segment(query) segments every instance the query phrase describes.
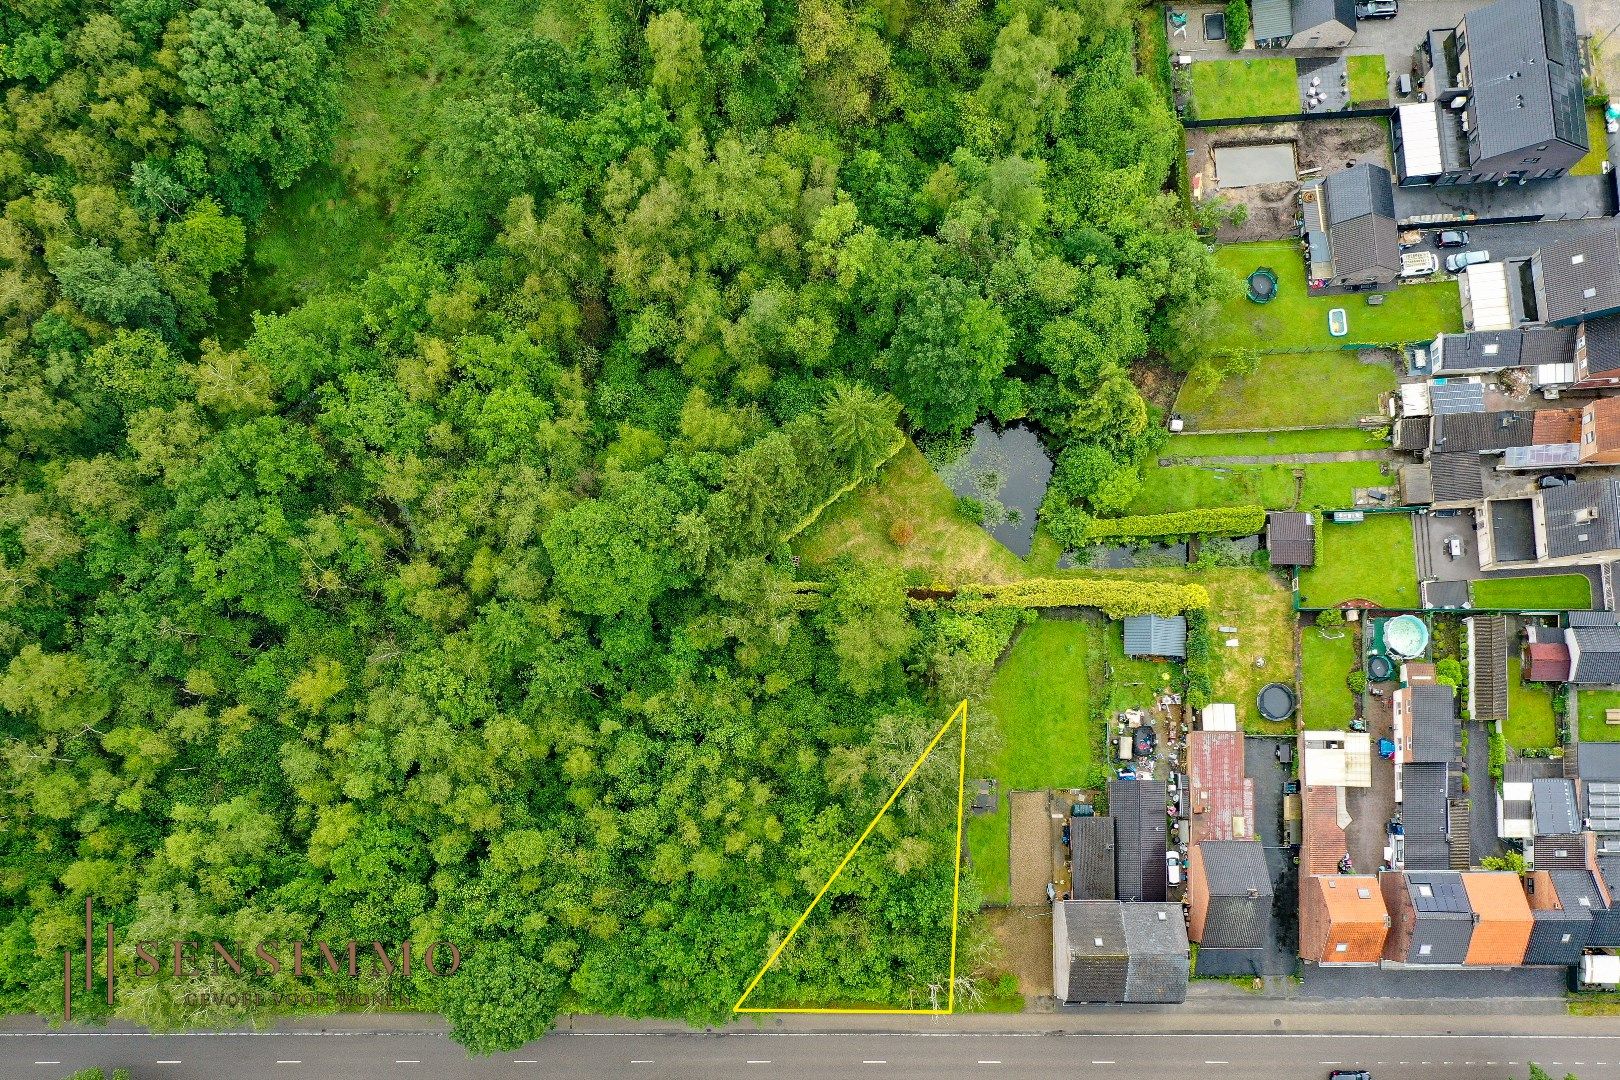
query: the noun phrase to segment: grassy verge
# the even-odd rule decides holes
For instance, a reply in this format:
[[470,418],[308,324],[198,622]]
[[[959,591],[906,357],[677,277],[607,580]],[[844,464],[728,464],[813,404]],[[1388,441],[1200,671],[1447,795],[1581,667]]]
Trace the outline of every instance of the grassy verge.
[[1600,107],[1590,107],[1586,108],[1586,122],[1590,149],[1587,155],[1574,165],[1570,171],[1570,175],[1601,175],[1603,162],[1607,156],[1607,135],[1604,119],[1604,110]]
[[1346,625],[1330,631],[1332,638],[1313,627],[1302,628],[1302,672],[1300,709],[1305,728],[1323,730],[1345,730],[1354,715],[1354,700],[1345,680],[1356,664],[1359,627]]
[[1612,726],[1606,723],[1605,710],[1620,708],[1620,691],[1580,689],[1576,691],[1578,703],[1580,741],[1595,742],[1620,741],[1620,725]]
[[1088,650],[1099,647],[1092,626],[1077,620],[1042,619],[1026,627],[993,679],[984,707],[993,733],[989,758],[977,766],[974,775],[995,777],[1000,787],[997,813],[969,818],[968,841],[973,875],[989,903],[1006,903],[1009,895],[1010,791],[1086,785],[1092,760],[1091,689],[1087,668]]
[[1390,443],[1379,432],[1346,427],[1315,430],[1232,433],[1198,433],[1173,436],[1162,456],[1175,458],[1194,457],[1278,455],[1386,449]]
[[1347,64],[1350,93],[1352,104],[1387,104],[1389,100],[1388,75],[1384,57],[1380,54],[1367,55],[1354,55],[1347,57]]
[[1199,117],[1205,119],[1291,114],[1299,112],[1300,102],[1296,64],[1291,58],[1199,61],[1192,65],[1193,95]]
[[[957,513],[957,499],[914,446],[907,444],[880,471],[875,481],[841,498],[794,541],[793,548],[807,565],[824,566],[847,554],[860,561],[876,561],[903,566],[917,584],[1004,583],[1024,576],[1025,570],[1019,559],[980,527]],[[910,538],[902,545],[893,538],[908,534]]]
[[1503,732],[1508,745],[1519,749],[1557,746],[1557,729],[1550,691],[1540,684],[1524,684],[1521,678],[1521,666],[1516,659],[1509,659],[1509,715],[1503,722]]
[[[1295,241],[1270,241],[1222,246],[1216,251],[1216,261],[1244,279],[1256,266],[1268,266],[1278,275],[1279,295],[1267,305],[1252,304],[1241,290],[1222,307],[1210,345],[1214,350],[1247,350],[1289,352],[1329,351],[1356,344],[1388,344],[1431,340],[1438,332],[1462,330],[1458,285],[1455,280],[1404,285],[1390,289],[1383,304],[1374,308],[1355,296],[1310,296],[1306,289],[1304,265]],[[1295,391],[1283,386],[1272,388],[1278,395],[1346,396],[1336,384],[1301,383]],[[1328,332],[1328,311],[1337,307],[1346,308],[1350,330],[1345,338],[1335,338]]]
[[1411,522],[1407,514],[1375,514],[1360,523],[1345,525],[1323,523],[1316,565],[1301,574],[1301,603],[1308,607],[1326,607],[1354,599],[1366,599],[1391,609],[1416,608],[1419,600]]
[[1487,579],[1473,583],[1473,602],[1476,607],[1536,611],[1574,609],[1589,609],[1591,605],[1591,582],[1584,574]]
[[[1178,394],[1175,409],[1200,431],[1240,428],[1291,427],[1354,424],[1362,416],[1377,412],[1379,395],[1392,391],[1398,383],[1393,369],[1387,363],[1363,363],[1359,352],[1331,348],[1320,351],[1262,353],[1253,373],[1224,376],[1216,363],[1203,363],[1189,373]],[[1222,313],[1228,327],[1266,311],[1242,298]],[[1271,348],[1265,339],[1244,340],[1234,333],[1223,335],[1223,348]],[[1284,270],[1276,263],[1286,256],[1297,269],[1298,253],[1291,250],[1270,256],[1281,278]],[[1304,327],[1292,326],[1287,331],[1291,339],[1299,338]],[[1250,256],[1242,272],[1246,274],[1260,261]],[[1299,271],[1298,294],[1303,297],[1303,273]]]

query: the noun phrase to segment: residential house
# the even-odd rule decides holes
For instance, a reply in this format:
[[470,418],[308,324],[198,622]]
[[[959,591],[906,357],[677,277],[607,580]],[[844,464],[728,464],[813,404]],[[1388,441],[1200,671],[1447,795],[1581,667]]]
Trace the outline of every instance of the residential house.
[[1526,878],[1524,883],[1533,923],[1524,959],[1525,964],[1542,965],[1572,965],[1578,963],[1583,951],[1591,937],[1595,911],[1608,908],[1607,898],[1595,874],[1585,868],[1577,870],[1534,870]]
[[1482,569],[1519,568],[1527,564],[1538,566],[1571,566],[1594,565],[1620,558],[1620,480],[1609,478],[1572,483],[1561,487],[1537,491],[1526,497],[1486,500],[1483,514],[1487,527],[1478,531]]
[[1267,514],[1265,538],[1269,559],[1272,566],[1283,567],[1309,567],[1315,564],[1315,515],[1307,512],[1274,511]]
[[1347,47],[1354,38],[1358,24],[1354,0],[1290,0],[1291,36],[1287,46],[1292,49],[1339,49]]
[[1574,379],[1570,388],[1576,390],[1602,390],[1620,385],[1620,317],[1609,316],[1583,320],[1577,325],[1573,355]]
[[1442,762],[1410,762],[1403,767],[1398,796],[1400,817],[1404,831],[1404,868],[1413,871],[1437,871],[1453,868],[1449,765]]
[[1115,820],[1115,877],[1117,898],[1124,901],[1163,902],[1166,897],[1167,809],[1168,789],[1164,781],[1137,778],[1112,780],[1109,785],[1110,816]]
[[1168,903],[1133,903],[1109,901],[1060,901],[1053,906],[1053,969],[1055,996],[1065,1004],[1098,1003],[1170,1004],[1185,1001],[1190,972],[1189,948],[1181,905]]
[[1492,375],[1508,369],[1523,368],[1530,372],[1533,387],[1566,386],[1575,381],[1578,332],[1575,328],[1532,325],[1516,329],[1439,334],[1428,348],[1431,373],[1437,377],[1452,378],[1459,375]]
[[1070,817],[1070,859],[1071,881],[1070,900],[1116,900],[1115,855],[1115,820],[1110,816]]
[[1470,871],[1460,876],[1474,915],[1474,926],[1464,963],[1475,966],[1517,966],[1524,962],[1534,923],[1524,889],[1517,874],[1506,871]]
[[1345,805],[1343,787],[1308,785],[1303,789],[1303,821],[1300,863],[1302,876],[1337,875],[1349,853],[1344,826],[1351,820]]
[[1391,921],[1377,877],[1369,875],[1321,875],[1301,878],[1300,956],[1307,961],[1320,964],[1376,964],[1382,957]]
[[1533,823],[1536,836],[1565,836],[1577,834],[1583,829],[1578,809],[1576,786],[1573,780],[1561,778],[1539,778],[1531,781]]
[[1273,935],[1273,890],[1263,845],[1247,840],[1208,840],[1194,844],[1190,851],[1188,883],[1189,937],[1199,943],[1198,974],[1203,975],[1265,974],[1265,956]]
[[1127,656],[1184,659],[1186,655],[1187,622],[1184,616],[1141,615],[1123,619],[1124,651]]
[[1573,6],[1563,0],[1498,0],[1468,12],[1454,30],[1431,30],[1422,48],[1424,102],[1397,108],[1391,130],[1401,185],[1517,183],[1562,176],[1589,152],[1580,49]]
[[1380,166],[1363,163],[1301,186],[1301,203],[1310,262],[1308,275],[1313,284],[1354,288],[1371,288],[1395,282],[1401,272],[1401,254],[1390,173]]
[[1387,871],[1379,874],[1379,881],[1391,919],[1391,929],[1386,941],[1384,959],[1393,963],[1420,965],[1459,965],[1466,962],[1474,929],[1474,912],[1460,873],[1448,871],[1433,872]]
[[1570,669],[1569,682],[1578,686],[1612,686],[1620,684],[1620,627],[1605,626],[1572,625],[1565,630],[1565,639],[1570,655]]
[[1602,397],[1587,403],[1579,409],[1579,462],[1584,465],[1601,465],[1620,464],[1620,397]]
[[1523,298],[1528,305],[1533,302],[1534,311],[1526,314],[1552,325],[1574,325],[1620,312],[1620,227],[1609,225],[1597,229],[1582,231],[1536,252],[1530,260],[1532,290]]
[[1188,733],[1188,771],[1191,792],[1190,823],[1191,840],[1194,845],[1206,840],[1253,840],[1255,836],[1255,812],[1254,781],[1245,775],[1244,738],[1243,732],[1201,730]]
[[[1437,683],[1416,686],[1408,680],[1392,696],[1393,733],[1399,763],[1424,762],[1449,763],[1456,757],[1459,722],[1455,688]],[[1432,669],[1431,665],[1407,664],[1406,670]]]

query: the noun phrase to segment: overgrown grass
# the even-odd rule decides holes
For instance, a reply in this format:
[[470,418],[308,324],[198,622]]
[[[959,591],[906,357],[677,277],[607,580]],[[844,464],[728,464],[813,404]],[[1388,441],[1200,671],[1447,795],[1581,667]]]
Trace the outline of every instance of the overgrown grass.
[[1396,388],[1397,376],[1387,363],[1364,363],[1361,352],[1335,349],[1330,351],[1262,353],[1253,373],[1223,376],[1216,362],[1200,364],[1189,373],[1179,392],[1174,408],[1198,431],[1338,425],[1353,425],[1363,416],[1378,413],[1379,396]]
[[1386,486],[1393,480],[1384,476],[1379,462],[1373,461],[1310,464],[1304,467],[1305,481],[1299,504],[1300,509],[1345,509],[1354,506],[1353,490],[1357,488]]
[[1377,431],[1341,427],[1316,430],[1234,433],[1193,433],[1173,436],[1162,456],[1175,458],[1225,456],[1288,455],[1308,453],[1387,449],[1390,443]]
[[1557,727],[1552,705],[1552,694],[1545,686],[1535,683],[1525,684],[1521,679],[1522,670],[1517,658],[1509,658],[1509,705],[1508,716],[1503,722],[1503,733],[1508,745],[1519,749],[1557,746]]
[[1091,689],[1087,668],[1088,650],[1101,646],[1092,627],[1079,620],[1041,619],[1025,628],[994,677],[980,715],[993,727],[989,760],[969,764],[973,775],[995,777],[1000,787],[996,814],[970,817],[967,830],[972,873],[989,903],[1006,903],[1009,896],[1010,823],[1009,792],[1085,785],[1092,762]]
[[1323,524],[1315,565],[1301,574],[1301,604],[1307,607],[1326,607],[1354,599],[1366,599],[1391,609],[1416,608],[1419,601],[1411,521],[1407,514],[1373,514],[1357,524]]
[[1345,681],[1356,664],[1360,628],[1352,623],[1324,632],[1314,627],[1301,628],[1302,670],[1300,711],[1305,727],[1320,730],[1345,730],[1354,715],[1354,698]]
[[902,566],[915,584],[1003,583],[1025,576],[1025,570],[1018,557],[957,511],[957,499],[914,446],[909,443],[881,469],[875,481],[841,498],[793,542],[793,548],[807,565],[824,566],[847,554],[862,562],[872,561]]
[[1602,175],[1602,163],[1607,157],[1607,136],[1603,108],[1589,106],[1586,110],[1586,123],[1590,149],[1587,155],[1574,165],[1570,171],[1570,175]]
[[1595,742],[1620,741],[1620,725],[1609,725],[1606,721],[1605,712],[1610,709],[1620,709],[1620,690],[1590,690],[1582,688],[1576,691],[1578,706],[1580,741]]
[[[1391,481],[1382,475],[1379,462],[1368,462],[1335,462],[1298,465],[1256,465],[1144,466],[1142,487],[1130,508],[1132,514],[1160,513],[1205,507],[1259,504],[1269,509],[1310,508],[1344,509],[1352,506],[1354,488],[1381,486]],[[1303,473],[1303,486],[1296,484],[1295,471]]]
[[[1209,347],[1219,351],[1251,350],[1295,353],[1336,350],[1346,345],[1369,344],[1382,345],[1431,340],[1438,332],[1462,330],[1459,294],[1456,280],[1392,286],[1383,305],[1369,307],[1361,296],[1310,296],[1306,288],[1304,264],[1297,244],[1293,240],[1224,245],[1215,252],[1217,261],[1243,279],[1258,266],[1269,266],[1279,278],[1278,296],[1266,305],[1253,304],[1241,290],[1221,308]],[[1310,395],[1347,396],[1337,381],[1319,383],[1292,381],[1272,388],[1271,392],[1292,398]],[[1328,332],[1328,311],[1339,306],[1347,310],[1349,331],[1345,338],[1335,338]],[[1357,412],[1370,410],[1370,404],[1356,404]],[[1259,423],[1232,426],[1266,426]]]
[[1584,574],[1559,575],[1485,579],[1473,582],[1473,605],[1478,608],[1492,608],[1533,611],[1576,609],[1590,609],[1592,599],[1590,581]]
[[1197,61],[1192,66],[1193,96],[1199,118],[1206,119],[1292,114],[1300,111],[1300,100],[1296,65],[1293,59],[1264,58]]
[[1388,74],[1383,54],[1367,55],[1352,55],[1347,58],[1347,65],[1351,104],[1387,104],[1389,100]]
[[[1273,722],[1261,718],[1256,701],[1260,688],[1273,680],[1291,684],[1293,667],[1291,593],[1274,575],[1254,569],[1207,570],[1199,579],[1209,591],[1212,604],[1208,618],[1216,636],[1216,653],[1219,665],[1212,692],[1212,700],[1233,703],[1246,730],[1254,734],[1285,734],[1293,731],[1293,721]],[[1221,633],[1221,626],[1236,627],[1236,634]],[[1238,644],[1233,648],[1225,644],[1234,638]]]

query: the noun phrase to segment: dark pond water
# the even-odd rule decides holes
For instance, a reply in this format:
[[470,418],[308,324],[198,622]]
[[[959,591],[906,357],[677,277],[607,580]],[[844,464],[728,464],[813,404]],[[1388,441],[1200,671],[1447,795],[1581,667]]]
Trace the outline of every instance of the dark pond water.
[[970,448],[946,464],[937,466],[940,476],[955,494],[979,500],[986,508],[985,527],[990,534],[1022,558],[1030,554],[1038,510],[1054,468],[1034,429],[1021,422],[998,430],[986,420],[973,428]]

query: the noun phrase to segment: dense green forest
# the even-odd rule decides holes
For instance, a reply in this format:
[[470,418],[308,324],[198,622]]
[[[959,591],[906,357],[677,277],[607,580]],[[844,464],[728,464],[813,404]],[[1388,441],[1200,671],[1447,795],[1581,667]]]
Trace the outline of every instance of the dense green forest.
[[[1182,146],[1151,48],[1125,0],[650,0],[592,0],[561,18],[484,0],[14,0],[0,16],[0,557],[0,1007],[60,1014],[61,954],[79,941],[87,896],[126,939],[456,940],[467,952],[456,977],[394,986],[450,1018],[456,1038],[485,1053],[536,1037],[563,1010],[718,1021],[958,699],[983,685],[1019,614],[908,607],[901,572],[851,564],[804,581],[786,541],[910,436],[953,436],[983,417],[1033,419],[1061,453],[1045,523],[1059,536],[1130,502],[1137,460],[1160,439],[1130,366],[1191,360],[1201,319],[1227,288],[1170,182]],[[926,1004],[948,961],[954,766],[929,770],[768,984],[781,1001]],[[365,137],[382,142],[372,182],[379,228],[303,241],[350,275],[316,275],[273,304],[253,254],[276,243],[288,191]],[[429,23],[464,50],[405,130],[367,131],[347,82],[369,64],[430,65],[400,28]],[[215,979],[128,981],[119,1014],[156,1025],[224,1019],[181,1001]]]

